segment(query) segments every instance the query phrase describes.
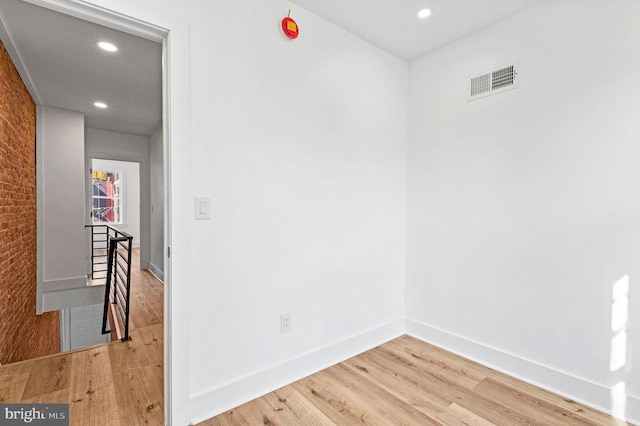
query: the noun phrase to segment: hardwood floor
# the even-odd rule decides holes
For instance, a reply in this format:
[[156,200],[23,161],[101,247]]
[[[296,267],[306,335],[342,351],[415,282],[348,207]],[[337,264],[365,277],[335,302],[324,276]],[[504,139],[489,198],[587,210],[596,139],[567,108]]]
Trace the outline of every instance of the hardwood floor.
[[160,425],[164,425],[163,391],[163,285],[148,272],[139,270],[139,254],[134,249],[134,259],[132,266],[131,341],[123,343],[119,341],[93,347],[17,363],[0,366],[0,403],[70,403],[70,424],[103,426]]
[[[520,381],[410,337],[404,336],[203,422],[202,426],[227,425],[305,426],[320,425],[479,425],[623,425],[627,424],[590,408]],[[104,426],[163,425],[163,286],[148,271],[139,271],[139,264],[134,263],[132,281],[131,341],[123,343],[118,341],[95,347],[7,365],[0,366],[0,403],[70,403],[70,424]]]
[[376,425],[510,425],[626,425],[627,423],[567,399],[525,383],[410,337],[403,336],[346,361],[201,423],[200,426],[235,425],[351,425],[355,424]]

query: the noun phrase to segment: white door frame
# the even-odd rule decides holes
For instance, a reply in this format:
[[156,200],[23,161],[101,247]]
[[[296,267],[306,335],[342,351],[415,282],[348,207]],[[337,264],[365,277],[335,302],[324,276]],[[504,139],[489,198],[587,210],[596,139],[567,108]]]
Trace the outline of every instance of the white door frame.
[[[189,170],[190,144],[189,134],[190,122],[189,41],[189,25],[187,19],[148,5],[134,4],[128,0],[78,0],[22,0],[29,3],[122,31],[163,44],[163,81],[162,90],[164,177],[165,198],[164,213],[165,278],[164,307],[164,387],[165,425],[190,423],[189,402],[189,387],[188,318],[173,316],[173,312],[188,312],[189,294],[187,285],[174,295],[172,283],[173,272],[179,267],[182,282],[188,283],[188,260],[185,253],[188,245],[188,216],[183,209],[178,210],[173,206],[184,205],[189,199],[187,194],[172,195],[172,183],[176,178],[172,173],[172,164],[179,165],[180,170]],[[181,187],[189,185],[188,176],[181,175],[177,178]],[[171,153],[172,140],[180,141],[180,149]],[[181,107],[174,110],[170,108],[172,99]],[[145,16],[144,21],[134,16]],[[176,239],[172,233],[174,229],[176,233]],[[174,249],[169,257],[170,248]]]
[[[92,210],[92,184],[91,177],[92,161],[97,160],[118,161],[122,162],[135,163],[139,164],[139,201],[140,205],[139,214],[139,219],[140,231],[138,236],[140,247],[140,269],[149,269],[151,244],[150,237],[151,216],[150,207],[150,171],[149,167],[150,161],[148,157],[117,153],[103,153],[96,151],[85,151],[85,179],[86,195],[85,210],[87,223],[92,223],[92,218],[89,216]],[[125,228],[124,232],[129,233]],[[127,208],[125,203],[125,213]]]

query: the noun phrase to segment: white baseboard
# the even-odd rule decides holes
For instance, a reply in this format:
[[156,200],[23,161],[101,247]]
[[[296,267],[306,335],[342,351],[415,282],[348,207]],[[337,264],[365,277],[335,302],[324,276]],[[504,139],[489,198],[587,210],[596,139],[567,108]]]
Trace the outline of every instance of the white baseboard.
[[622,412],[617,409],[612,411],[612,392],[610,388],[570,374],[503,351],[429,325],[414,320],[406,319],[406,334],[432,344],[448,351],[552,392],[569,398],[585,405],[606,413],[614,415],[634,424],[640,424],[640,397],[626,394],[626,409]]
[[196,424],[268,393],[357,355],[404,334],[404,320],[396,320],[316,349],[249,374],[243,377],[191,395],[191,402],[192,424]]
[[153,263],[149,262],[149,267],[148,269],[151,273],[153,275],[160,281],[164,284],[164,272],[159,268],[155,265]]
[[70,338],[69,315],[69,308],[64,308],[59,311],[60,313],[60,352],[65,352],[70,350]]

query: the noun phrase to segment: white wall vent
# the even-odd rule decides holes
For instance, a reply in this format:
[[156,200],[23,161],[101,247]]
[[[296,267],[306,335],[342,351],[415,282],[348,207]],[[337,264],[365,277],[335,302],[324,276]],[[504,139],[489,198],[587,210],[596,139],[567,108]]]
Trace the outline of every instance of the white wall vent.
[[477,99],[517,88],[519,84],[518,73],[518,63],[514,62],[473,76],[469,78],[468,91],[468,101]]

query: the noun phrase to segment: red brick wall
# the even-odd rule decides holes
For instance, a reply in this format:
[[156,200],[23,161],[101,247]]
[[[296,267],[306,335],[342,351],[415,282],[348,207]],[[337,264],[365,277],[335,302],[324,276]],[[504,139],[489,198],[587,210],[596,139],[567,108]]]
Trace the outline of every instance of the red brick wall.
[[5,364],[59,352],[59,312],[36,315],[36,186],[35,141],[36,107],[7,52],[4,46],[0,41],[0,363]]

